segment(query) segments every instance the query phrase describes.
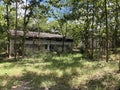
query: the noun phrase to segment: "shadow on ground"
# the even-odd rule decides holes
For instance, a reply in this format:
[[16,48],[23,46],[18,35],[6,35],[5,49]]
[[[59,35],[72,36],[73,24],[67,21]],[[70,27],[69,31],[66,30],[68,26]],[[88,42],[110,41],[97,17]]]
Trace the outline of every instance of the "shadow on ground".
[[[7,80],[7,82],[4,82],[4,86],[1,86],[0,84],[0,90],[20,90],[17,88],[26,88],[21,90],[120,90],[120,83],[115,84],[115,78],[114,78],[110,75],[105,75],[101,78],[99,79],[95,79],[89,80],[86,84],[82,85],[80,85],[77,87],[71,87],[71,84],[70,86],[69,82],[73,76],[74,75],[69,75],[65,74],[61,77],[56,77],[56,75],[51,73],[52,74],[45,75],[41,75],[37,73],[28,71],[25,71],[22,77],[12,77],[6,76],[8,77],[4,76],[0,77],[0,81],[1,79],[3,80]],[[21,82],[24,83],[28,82],[27,83],[26,85],[21,85]],[[111,81],[108,81],[110,80],[106,78],[111,78]],[[48,84],[45,84],[46,83]]]
[[[72,86],[71,84],[71,80],[76,77],[81,77],[79,73],[73,68],[83,68],[84,66],[84,65],[81,61],[81,56],[77,55],[74,56],[74,55],[69,56],[69,58],[65,55],[64,57],[64,55],[57,58],[57,56],[48,56],[44,57],[42,61],[38,60],[19,60],[14,62],[14,60],[8,61],[3,62],[3,63],[7,63],[8,62],[11,64],[3,67],[7,69],[10,68],[24,67],[28,65],[33,68],[37,69],[37,71],[27,70],[26,67],[23,71],[23,72],[22,76],[16,77],[18,76],[10,76],[7,74],[3,76],[0,76],[0,90],[11,90],[12,87],[12,90],[20,90],[17,88],[26,88],[22,90],[120,90],[120,82],[118,78],[114,78],[113,76],[117,74],[116,73],[114,74],[112,73],[101,76],[101,78],[97,77],[99,78],[94,77],[89,79],[88,80],[85,84],[80,84],[76,86]],[[56,75],[55,70],[59,70],[62,71],[62,75]],[[68,74],[65,70],[68,68],[72,68],[72,70]],[[44,73],[39,73],[39,70],[41,70],[41,72],[43,72],[47,70],[52,71],[50,72]],[[41,63],[46,64],[43,66],[41,65],[40,63]],[[48,64],[45,63],[50,63]],[[42,70],[41,68],[42,67]]]

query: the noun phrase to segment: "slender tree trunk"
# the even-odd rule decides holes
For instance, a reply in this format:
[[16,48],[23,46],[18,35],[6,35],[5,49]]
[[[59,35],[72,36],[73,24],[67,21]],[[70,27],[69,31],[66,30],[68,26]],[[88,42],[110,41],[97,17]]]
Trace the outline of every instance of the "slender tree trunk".
[[114,46],[115,50],[115,54],[117,51],[117,40],[118,42],[117,38],[118,34],[117,36],[118,30],[119,22],[118,15],[118,11],[119,13],[118,8],[119,4],[118,6],[118,0],[116,0],[116,8],[115,19],[116,23],[115,30],[115,38],[114,36],[115,40],[114,39],[115,43],[114,45],[116,46]]
[[108,44],[109,46],[108,41],[108,33],[109,35],[108,28],[108,22],[107,17],[108,19],[107,8],[107,2],[108,1],[104,0],[105,8],[105,16],[106,28],[106,62],[108,62],[109,58],[109,49]]
[[[114,43],[115,47],[114,45],[115,54],[118,54],[117,51],[117,43],[118,39],[117,38],[118,34],[117,36],[118,31],[119,21],[118,16],[119,16],[118,12],[119,14],[118,6],[119,8],[118,0],[116,0],[116,5],[114,6],[116,6],[115,19],[116,23],[115,30],[115,35],[114,39],[115,37]],[[120,71],[120,57],[119,60],[119,66],[118,64],[119,68],[119,73]],[[116,56],[117,56],[118,55],[116,55]]]
[[119,73],[120,71],[120,57],[119,59]]
[[15,56],[15,62],[17,59],[17,46],[16,48],[17,44],[16,46],[17,36],[17,23],[18,25],[17,18],[18,14],[17,13],[17,6],[18,8],[17,0],[16,1],[16,17],[15,30],[15,37],[14,44],[15,42],[14,46]]
[[101,20],[100,21],[99,35],[99,58],[101,59],[102,54],[102,50],[101,39],[100,31],[102,26],[101,24],[102,24]]
[[60,28],[61,31],[63,36],[62,37],[62,44],[61,49],[62,47],[61,53],[65,52],[64,51],[64,41],[65,37],[63,31],[62,33],[63,26],[64,25],[60,23],[62,22],[59,22]]
[[22,46],[22,56],[24,59],[25,55],[25,50],[26,52],[25,47],[25,43],[26,31],[26,27],[25,25],[23,29],[23,33]]
[[118,28],[118,24],[119,26],[118,22],[119,24],[118,17],[118,8],[117,10],[118,6],[118,0],[116,0],[116,6],[115,4],[116,8],[115,15],[115,20],[116,24],[115,25],[115,29],[113,33],[113,50],[116,55],[117,49],[117,45],[116,47],[117,43],[117,40],[118,36],[117,38]]
[[25,32],[25,28],[23,28],[23,32],[22,45],[22,55],[23,59],[25,55],[25,35],[26,37]]
[[27,31],[27,26],[31,16],[31,14],[32,13],[27,14],[27,10],[30,10],[31,13],[31,10],[32,9],[28,9],[32,7],[28,7],[27,4],[28,0],[26,0],[25,10],[24,14],[23,23],[23,36],[22,41],[23,39],[22,44],[22,56],[24,59],[26,51],[25,44]]
[[89,46],[88,39],[88,33],[89,35],[88,29],[89,25],[89,21],[88,18],[89,20],[88,15],[89,11],[88,10],[88,0],[86,1],[87,5],[86,12],[87,10],[86,19],[86,24],[84,30],[85,28],[85,50],[86,54],[90,53],[88,51],[88,44]]
[[64,51],[64,46],[65,42],[64,44],[65,40],[65,36],[63,36],[62,41],[62,54]]
[[38,51],[40,51],[40,33],[39,22],[38,23]]
[[[64,45],[65,37],[63,33],[62,32],[63,37],[62,38],[62,51],[61,51],[63,54],[64,50]],[[62,31],[62,26],[60,26],[61,28],[61,33]]]
[[34,32],[33,30],[33,42],[32,51],[34,52],[36,47],[35,44]]
[[95,14],[94,9],[95,9],[94,4],[94,0],[93,1],[93,7],[92,20],[92,46],[91,55],[91,59],[93,59],[94,49],[94,12]]
[[67,30],[67,22],[66,20],[66,25],[65,34],[63,35],[62,48],[62,52],[65,52],[65,43],[67,32],[68,28]]
[[27,7],[27,0],[26,1],[26,5],[24,14],[23,25],[23,32],[22,45],[22,56],[24,59],[25,55],[25,50],[26,52],[25,48],[25,44],[26,32],[26,28],[27,24],[26,23],[26,19]]
[[7,44],[7,49],[8,57],[9,59],[11,55],[10,48],[10,41],[9,28],[9,16],[8,7],[8,3],[7,1],[6,7],[7,19],[7,39],[8,43]]

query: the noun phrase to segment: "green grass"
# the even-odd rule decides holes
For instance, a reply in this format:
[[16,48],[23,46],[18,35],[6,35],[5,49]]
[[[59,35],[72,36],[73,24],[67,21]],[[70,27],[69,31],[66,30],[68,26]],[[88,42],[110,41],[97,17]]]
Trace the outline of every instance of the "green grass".
[[43,89],[48,88],[51,90],[119,90],[120,86],[120,75],[118,72],[117,74],[118,66],[116,61],[111,61],[107,63],[104,61],[95,61],[85,60],[81,54],[66,54],[57,56],[56,54],[40,54],[42,55],[38,55],[34,56],[33,54],[30,58],[21,59],[15,62],[14,61],[10,62],[10,60],[6,61],[7,62],[1,61],[0,66],[0,90],[10,90],[11,88],[24,87],[29,87],[30,89],[31,90],[45,90]]

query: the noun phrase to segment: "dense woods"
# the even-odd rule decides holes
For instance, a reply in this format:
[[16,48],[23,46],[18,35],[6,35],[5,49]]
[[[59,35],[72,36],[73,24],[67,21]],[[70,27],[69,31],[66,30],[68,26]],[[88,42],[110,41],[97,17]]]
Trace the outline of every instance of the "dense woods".
[[[60,52],[54,52],[52,53],[57,53],[58,57],[61,53],[61,55],[66,54],[65,51],[65,42],[67,38],[68,37],[73,39],[73,43],[72,50],[70,53],[77,53],[82,54],[84,58],[91,61],[98,60],[103,60],[107,62],[107,63],[114,59],[115,63],[117,63],[118,69],[119,72],[120,70],[120,0],[0,0],[0,53],[0,57],[3,59],[7,58],[6,57],[10,58],[14,58],[15,61],[17,61],[19,57],[25,58],[27,56],[27,52],[25,42],[26,44],[27,33],[30,31],[34,32],[38,32],[38,38],[41,34],[41,32],[43,32],[62,35],[62,51]],[[10,51],[10,47],[11,39],[10,30],[14,30],[15,31],[14,42],[14,51],[12,54]],[[40,39],[39,38],[37,42],[38,44],[37,49],[39,54],[42,53],[40,49],[40,43],[42,43]],[[18,37],[17,35],[17,31],[23,31],[23,35],[22,37]],[[34,35],[32,38],[33,42],[33,51],[32,53],[36,51],[34,48],[35,39]],[[17,41],[21,42],[18,47]],[[18,52],[22,53],[19,56]],[[111,56],[113,57],[115,58],[111,58]]]
[[[1,37],[1,41],[5,43],[6,41],[5,47],[7,44],[8,48],[8,57],[10,53],[9,46],[10,48],[9,42],[10,44],[9,35],[9,30],[13,29],[15,30],[20,29],[18,30],[23,30],[24,34],[22,41],[22,55],[24,58],[25,48],[25,42],[26,32],[29,30],[34,31],[40,31],[37,29],[42,29],[42,32],[47,32],[45,31],[51,32],[51,29],[57,30],[57,33],[59,33],[63,35],[63,49],[64,47],[64,40],[66,36],[70,36],[75,39],[74,40],[75,44],[74,48],[81,47],[79,48],[84,49],[84,51],[91,59],[94,57],[94,53],[96,52],[100,52],[101,49],[104,54],[106,54],[106,61],[110,60],[109,59],[109,54],[117,52],[117,48],[119,48],[119,23],[120,19],[119,14],[120,16],[119,9],[119,1],[117,0],[111,0],[113,1],[108,0],[100,1],[100,2],[92,0],[81,1],[73,0],[63,0],[59,1],[49,0],[44,0],[40,1],[34,0],[19,1],[19,0],[15,2],[11,0],[3,0],[5,1],[1,1],[1,6],[0,6],[2,10],[1,17],[1,33],[6,33],[8,34],[3,36],[5,37]],[[7,37],[7,40],[2,40]],[[82,46],[80,46],[81,41],[82,42]],[[34,28],[31,26],[34,25]],[[40,20],[42,21],[44,22],[40,22]],[[38,25],[34,24],[37,23]],[[53,20],[50,19],[52,18]],[[36,22],[34,21],[37,20]],[[45,20],[46,22],[43,21]]]
[[[41,29],[42,32],[48,32],[55,33],[50,31],[53,29],[56,30],[58,34],[59,33],[63,35],[63,43],[64,45],[64,40],[66,36],[70,36],[75,39],[74,40],[75,44],[74,48],[80,47],[80,48],[84,49],[85,53],[92,58],[94,57],[94,51],[101,52],[97,50],[99,49],[106,54],[106,60],[107,62],[109,58],[109,54],[117,52],[117,48],[119,48],[119,23],[120,19],[119,14],[120,16],[119,9],[119,0],[111,0],[113,1],[108,0],[100,1],[100,2],[92,0],[81,1],[73,0],[63,0],[59,1],[49,0],[41,0],[43,1],[32,0],[28,1],[28,0],[19,1],[19,0],[15,2],[11,0],[3,0],[5,1],[1,1],[1,5],[0,6],[2,11],[1,14],[1,43],[3,43],[8,46],[8,56],[9,54],[9,46],[10,48],[9,42],[10,44],[9,35],[9,30],[23,30],[24,34],[22,41],[22,53],[24,58],[25,49],[24,45],[25,41],[26,33],[29,30],[34,31],[40,31],[37,29]],[[6,38],[7,36],[7,40],[2,40]],[[81,41],[82,42],[82,46],[80,46]],[[7,47],[3,47],[3,49],[6,48]],[[35,27],[33,29],[32,25],[33,26]]]
[[[16,1],[8,0],[3,0],[0,5],[1,9],[1,25],[0,23],[1,31],[1,45],[3,44],[3,47],[1,46],[1,50],[4,49],[4,52],[7,49],[8,56],[10,56],[10,52],[9,47],[10,47],[9,42],[10,44],[9,35],[9,30],[13,30],[13,28],[16,32],[17,30],[21,30],[25,33],[24,34],[22,38],[22,55],[24,58],[25,50],[25,41],[26,33],[29,31],[35,31],[48,32],[54,33],[56,29],[57,33],[64,35],[63,36],[63,48],[62,53],[64,50],[64,40],[67,36],[71,36],[74,40],[74,48],[78,49],[83,50],[87,57],[92,59],[101,55],[106,55],[106,60],[108,63],[109,57],[109,55],[113,53],[117,53],[117,51],[119,47],[119,30],[120,32],[119,26],[120,16],[119,18],[120,12],[120,7],[119,5],[120,1],[118,0],[102,0],[98,2],[99,1],[89,0],[82,1],[74,0],[55,0],[57,1],[51,0],[40,0],[42,1],[36,0],[25,0],[21,1],[17,0]],[[17,36],[15,34],[15,38],[14,39],[16,43]],[[16,44],[15,46],[15,58],[16,56]],[[95,53],[96,53],[100,54],[96,56]],[[51,30],[54,30],[54,32],[51,32]]]

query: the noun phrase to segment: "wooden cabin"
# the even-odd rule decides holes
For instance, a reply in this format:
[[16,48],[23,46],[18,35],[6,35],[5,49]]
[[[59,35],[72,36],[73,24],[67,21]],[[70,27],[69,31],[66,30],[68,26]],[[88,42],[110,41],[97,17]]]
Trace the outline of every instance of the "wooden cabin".
[[[72,50],[73,43],[73,39],[68,37],[64,38],[62,37],[64,36],[58,34],[54,34],[42,32],[32,32],[30,31],[26,33],[25,42],[25,48],[26,50],[24,51],[28,52],[32,51],[39,52],[37,51],[46,52],[51,52],[55,51],[57,52],[61,52],[62,50],[63,43],[64,43],[64,51],[67,52],[68,52]],[[17,43],[16,41],[17,45],[16,43],[17,47],[17,51],[20,52],[21,48],[22,41],[23,35],[23,31],[18,31],[18,29],[16,33],[17,39]],[[14,44],[15,30],[10,30],[10,52],[13,53],[14,51]],[[63,42],[63,38],[64,40],[64,42]]]

